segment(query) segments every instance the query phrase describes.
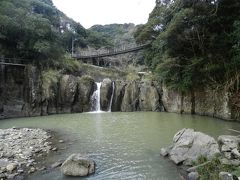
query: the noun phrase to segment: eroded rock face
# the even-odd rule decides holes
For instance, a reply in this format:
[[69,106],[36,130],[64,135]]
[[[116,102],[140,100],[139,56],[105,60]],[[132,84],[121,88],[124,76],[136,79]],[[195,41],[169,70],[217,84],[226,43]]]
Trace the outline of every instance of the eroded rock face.
[[[41,115],[41,109],[40,104],[41,100],[40,91],[40,85],[39,87],[40,82],[40,78],[39,74],[40,74],[39,70],[36,67],[32,66],[27,66],[24,71],[24,78],[22,82],[23,87],[24,85],[23,94],[18,94],[17,98],[15,100],[15,98],[12,100],[16,102],[14,103],[10,102],[9,100],[4,108],[5,113],[8,114],[6,109],[9,109],[12,115],[18,117],[20,113],[25,115],[23,116],[37,116]],[[17,78],[14,78],[15,83],[14,84],[16,85]],[[19,90],[18,89],[17,87],[15,91]],[[12,92],[10,91],[13,96],[14,96]],[[16,112],[13,111],[18,111]]]
[[125,91],[121,106],[121,111],[125,112],[138,111],[139,109],[139,87],[137,82],[135,81],[131,81],[133,82],[128,83],[125,88]]
[[86,176],[94,173],[95,171],[95,162],[87,157],[83,156],[80,154],[72,154],[71,156],[67,158],[67,160],[63,163],[61,167],[61,171],[64,175],[71,176]]
[[125,91],[125,87],[127,84],[126,82],[122,81],[116,81],[115,84],[115,90],[113,98],[112,109],[112,111],[121,111],[121,107]]
[[[63,75],[60,71],[55,81],[49,83],[47,89],[44,85],[42,77],[43,73],[36,67],[28,65],[25,69],[19,69],[12,67],[5,68],[5,81],[1,77],[0,90],[0,118],[28,116],[36,116],[61,113],[78,112],[85,112],[90,111],[90,99],[95,87],[94,82],[95,80],[91,77],[86,78],[83,73],[75,73],[75,75],[67,74]],[[193,113],[226,119],[237,118],[236,112],[232,108],[229,96],[230,94],[225,90],[218,90],[207,87],[199,89],[195,89],[191,94],[182,94],[179,92],[171,90],[158,82],[151,82],[151,80],[142,79],[142,81],[135,81],[131,82],[122,80],[120,81],[115,77],[115,88],[112,106],[112,111],[160,111],[164,110],[170,112],[176,112]],[[109,110],[109,105],[112,93],[112,83],[113,79],[105,79],[102,84],[101,93],[101,104],[102,110],[106,111]],[[93,76],[99,81],[101,81],[102,77]]]
[[158,90],[152,81],[132,81],[130,82],[116,81],[114,98],[113,99],[113,111],[121,111],[125,112],[138,111],[160,111],[162,110],[161,97],[158,91]]
[[[191,162],[196,160],[200,155],[210,158],[217,154],[220,154],[219,147],[215,139],[205,134],[200,132],[196,132],[192,129],[183,129],[178,132],[175,135],[173,139],[173,143],[171,147],[169,148],[167,153],[170,159],[176,164],[182,163],[182,162],[186,164],[191,164]],[[162,152],[164,152],[163,149]]]
[[230,93],[223,89],[217,90],[214,88],[208,87],[202,88],[204,87],[200,87],[193,92],[191,93],[186,93],[184,94],[180,92],[172,90],[163,85],[162,88],[162,99],[163,105],[166,111],[169,112],[186,113],[190,114],[191,113],[195,113],[201,115],[209,116],[229,120],[232,118],[232,112],[230,104],[231,104],[229,96]]
[[91,77],[87,76],[82,76],[84,77],[78,78],[77,83],[77,93],[75,97],[76,97],[73,108],[73,112],[86,112],[90,111],[91,108],[90,99],[94,91],[95,87],[96,86],[94,81]]
[[146,81],[148,82],[143,82],[140,86],[139,104],[139,107],[141,111],[160,111],[160,97],[157,90],[154,86],[152,82],[150,81]]
[[103,111],[108,111],[109,109],[110,101],[113,91],[112,82],[109,78],[105,79],[102,82],[100,90],[101,89],[100,93],[101,91],[101,96],[100,100],[101,108]]
[[71,108],[74,101],[75,96],[77,88],[77,78],[75,76],[69,75],[63,75],[61,79],[60,78],[59,87],[59,103],[60,109],[59,107],[60,112],[65,112],[69,113],[71,112]]

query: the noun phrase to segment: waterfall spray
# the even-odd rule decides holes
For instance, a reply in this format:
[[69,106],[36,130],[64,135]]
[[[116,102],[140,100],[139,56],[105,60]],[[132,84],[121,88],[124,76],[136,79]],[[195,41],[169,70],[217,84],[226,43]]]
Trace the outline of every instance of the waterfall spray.
[[91,98],[91,105],[92,103],[91,111],[97,112],[101,112],[100,98],[100,94],[101,82],[97,82],[96,85],[97,83],[97,88],[94,92]]

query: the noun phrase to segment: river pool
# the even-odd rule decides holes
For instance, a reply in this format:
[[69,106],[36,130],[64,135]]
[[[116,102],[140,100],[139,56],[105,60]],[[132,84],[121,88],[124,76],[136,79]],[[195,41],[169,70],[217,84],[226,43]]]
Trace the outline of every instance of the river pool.
[[[59,138],[65,141],[61,146],[67,149],[59,148],[59,152],[53,153],[44,160],[47,164],[51,164],[60,159],[66,159],[71,153],[80,153],[89,155],[95,161],[97,165],[95,174],[84,179],[94,179],[98,180],[115,179],[149,179],[176,180],[180,179],[179,173],[177,167],[167,159],[159,156],[160,148],[169,145],[175,133],[182,128],[191,128],[208,134],[216,138],[218,135],[227,134],[235,134],[227,129],[233,129],[240,130],[240,123],[230,122],[220,120],[207,117],[187,115],[183,115],[171,113],[143,112],[124,113],[120,112],[118,113],[92,113],[72,114],[56,115],[41,117],[25,118],[9,119],[0,121],[0,128],[21,127],[35,127],[47,129],[57,132]],[[59,169],[54,170],[36,174],[28,178],[36,180],[56,180],[60,179],[67,180],[72,178],[62,176]]]

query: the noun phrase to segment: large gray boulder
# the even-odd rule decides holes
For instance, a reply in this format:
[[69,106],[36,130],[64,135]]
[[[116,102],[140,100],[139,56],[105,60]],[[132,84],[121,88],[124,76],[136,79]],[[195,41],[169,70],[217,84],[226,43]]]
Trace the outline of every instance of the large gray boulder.
[[67,158],[67,160],[63,163],[61,167],[61,171],[64,175],[69,176],[86,176],[91,174],[95,172],[95,162],[87,157],[85,157],[80,154],[72,154],[71,156]]
[[171,147],[169,148],[167,153],[168,153],[169,158],[176,164],[182,163],[190,165],[192,161],[195,161],[200,155],[208,157],[206,158],[211,158],[215,155],[220,153],[218,144],[217,143],[215,139],[205,134],[200,132],[196,132],[192,129],[183,129],[176,133],[173,139],[173,143]]

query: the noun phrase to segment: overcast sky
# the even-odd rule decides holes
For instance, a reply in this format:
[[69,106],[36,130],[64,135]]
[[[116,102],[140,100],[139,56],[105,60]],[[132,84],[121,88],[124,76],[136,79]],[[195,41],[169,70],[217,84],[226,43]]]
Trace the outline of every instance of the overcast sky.
[[141,24],[146,23],[150,12],[152,11],[155,5],[155,0],[53,0],[54,5],[68,16],[81,24],[86,28],[88,28],[96,24],[103,24],[101,25],[116,23],[122,24],[123,23],[128,23]]

